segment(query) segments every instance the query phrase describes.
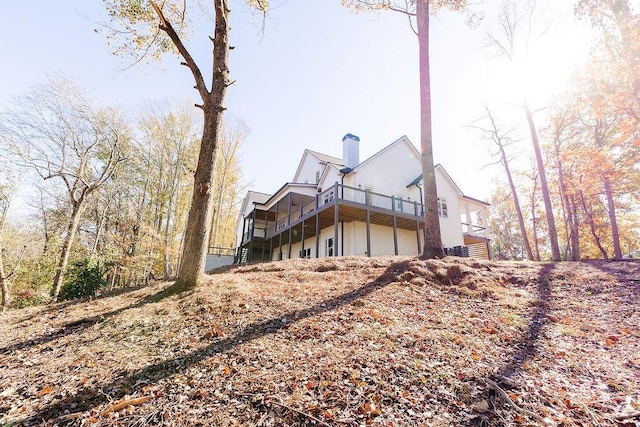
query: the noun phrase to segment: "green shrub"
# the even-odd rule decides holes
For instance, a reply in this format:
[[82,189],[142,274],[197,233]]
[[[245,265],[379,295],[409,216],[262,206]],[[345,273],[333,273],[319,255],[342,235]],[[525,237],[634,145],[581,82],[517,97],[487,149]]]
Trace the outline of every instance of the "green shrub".
[[89,259],[85,259],[73,264],[71,268],[67,271],[65,283],[62,288],[59,295],[59,300],[66,300],[95,295],[98,290],[106,286],[107,282],[104,278],[104,270],[97,261]]
[[26,289],[15,291],[11,296],[10,307],[18,309],[32,306],[43,305],[48,303],[52,300],[48,292],[36,291],[32,289]]

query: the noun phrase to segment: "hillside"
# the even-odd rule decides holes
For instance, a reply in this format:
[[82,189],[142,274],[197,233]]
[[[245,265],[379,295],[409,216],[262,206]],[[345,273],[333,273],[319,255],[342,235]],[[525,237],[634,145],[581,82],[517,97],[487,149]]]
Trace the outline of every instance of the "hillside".
[[86,300],[6,312],[0,319],[0,426],[18,425],[139,426],[149,425],[250,426],[317,425],[328,426],[454,426],[467,425],[640,426],[640,262],[591,262],[550,264],[482,261],[452,258],[430,261],[395,257],[297,260],[232,268],[210,276],[209,285],[177,294],[169,282]]

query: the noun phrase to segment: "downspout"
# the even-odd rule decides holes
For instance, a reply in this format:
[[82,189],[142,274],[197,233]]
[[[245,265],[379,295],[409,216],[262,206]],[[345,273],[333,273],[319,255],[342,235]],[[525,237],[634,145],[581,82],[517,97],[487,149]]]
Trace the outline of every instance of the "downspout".
[[420,201],[421,209],[421,215],[424,215],[424,208],[423,193],[422,188],[419,183],[414,184],[416,185],[416,186],[419,190]]

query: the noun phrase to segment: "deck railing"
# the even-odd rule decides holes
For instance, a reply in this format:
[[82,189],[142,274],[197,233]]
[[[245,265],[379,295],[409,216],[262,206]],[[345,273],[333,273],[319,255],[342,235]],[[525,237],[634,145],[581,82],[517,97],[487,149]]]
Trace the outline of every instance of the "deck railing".
[[[424,211],[423,204],[396,196],[391,196],[373,192],[372,190],[350,187],[338,183],[319,193],[313,198],[304,204],[291,207],[290,216],[280,217],[277,222],[268,224],[267,226],[255,224],[253,235],[254,237],[267,238],[274,235],[282,229],[288,228],[289,224],[295,222],[318,209],[326,205],[332,204],[336,199],[387,210],[393,212],[417,216],[422,216]],[[251,236],[251,230],[248,230],[243,237],[243,242],[247,242]]]
[[486,227],[478,225],[472,224],[471,225],[471,231],[469,228],[469,224],[467,223],[461,223],[463,234],[466,234],[474,236],[485,237],[486,231]]

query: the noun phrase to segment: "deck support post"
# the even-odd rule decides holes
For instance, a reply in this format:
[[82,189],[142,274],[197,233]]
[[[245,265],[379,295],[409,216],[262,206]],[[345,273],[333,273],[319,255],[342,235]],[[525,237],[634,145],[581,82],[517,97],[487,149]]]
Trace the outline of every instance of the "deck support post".
[[320,229],[319,216],[318,212],[319,206],[319,194],[316,194],[315,199],[315,210],[316,214],[315,215],[316,225],[315,230],[316,234],[315,247],[315,257],[319,259],[319,249]]
[[367,256],[370,257],[371,255],[371,249],[370,228],[370,212],[368,208],[366,211],[366,236],[367,252]]
[[339,214],[338,191],[338,182],[336,181],[334,185],[334,196],[333,200],[334,206],[334,235],[333,252],[333,256],[338,256],[338,237],[339,230],[338,226],[339,220]]
[[422,255],[422,249],[420,237],[420,231],[418,215],[418,206],[417,202],[414,201],[414,214],[416,217],[416,234],[417,240],[418,256]]
[[304,253],[305,249],[304,240],[305,242],[305,221],[303,220],[301,224],[302,229],[301,230],[301,255],[306,257]]
[[263,240],[262,247],[261,261],[264,262],[265,250],[265,245],[266,241],[265,240],[267,235],[268,225],[268,211],[266,211],[265,214],[265,221],[264,236]]
[[251,232],[249,248],[249,255],[248,257],[250,262],[254,261],[253,260],[253,242],[255,230],[256,213],[256,209],[255,208],[253,209],[251,217],[252,217]]
[[398,247],[397,225],[397,218],[394,212],[393,219],[393,230],[394,250],[394,254],[397,256],[399,254]]
[[292,198],[292,194],[290,191],[288,194],[287,219],[287,227],[289,228],[288,247],[288,259],[292,258],[291,257],[291,242],[292,238],[291,219],[291,212],[292,204],[291,200]]

